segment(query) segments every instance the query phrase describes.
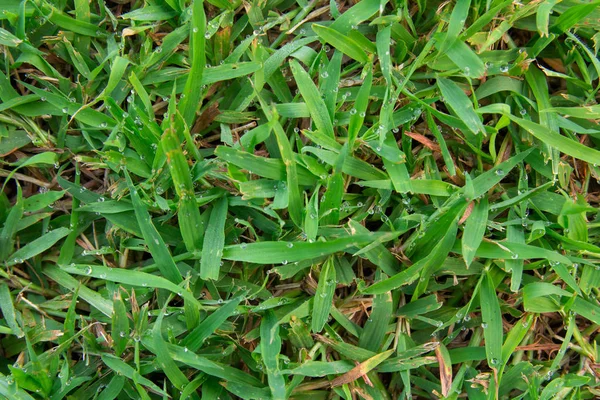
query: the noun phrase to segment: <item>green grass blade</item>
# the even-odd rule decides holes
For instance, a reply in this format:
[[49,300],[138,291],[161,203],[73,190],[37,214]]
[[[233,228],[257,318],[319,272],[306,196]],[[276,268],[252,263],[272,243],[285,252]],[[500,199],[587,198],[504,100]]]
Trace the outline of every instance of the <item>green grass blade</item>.
[[269,386],[271,390],[273,400],[286,399],[285,382],[283,376],[279,370],[279,354],[281,350],[281,338],[279,334],[279,326],[276,318],[273,312],[268,310],[261,321],[260,332],[261,340],[260,345],[263,362],[266,368]]
[[509,118],[530,133],[539,140],[557,149],[561,152],[591,164],[600,164],[600,151],[582,144],[578,142],[560,135],[559,133],[550,131],[539,124],[528,120],[509,115]]
[[466,266],[469,267],[473,260],[477,249],[483,239],[486,229],[488,217],[488,201],[487,197],[483,197],[480,201],[475,203],[471,213],[465,224],[462,242],[462,251]]
[[182,389],[190,383],[187,378],[179,368],[173,359],[163,338],[161,329],[164,316],[164,307],[160,313],[158,318],[155,323],[152,331],[153,347],[153,351],[156,356],[156,362],[160,369],[162,369],[175,388]]
[[110,318],[113,314],[113,306],[112,302],[106,299],[94,290],[90,289],[64,271],[55,266],[45,266],[43,273],[57,283],[72,292],[78,291],[78,295],[88,303],[94,307],[103,314]]
[[129,340],[130,330],[127,314],[124,302],[119,292],[116,292],[113,297],[113,312],[111,324],[111,330],[114,346],[115,355],[121,356],[127,345]]
[[4,319],[14,335],[18,337],[23,337],[24,333],[19,324],[17,320],[17,316],[12,297],[10,293],[10,288],[4,283],[0,285],[0,308],[2,312]]
[[365,51],[361,48],[359,44],[347,36],[339,32],[334,29],[315,24],[311,27],[323,41],[330,44],[337,49],[348,56],[362,63],[366,63],[368,60],[368,56]]
[[354,145],[364,121],[369,101],[369,97],[372,85],[372,71],[369,69],[358,92],[354,106],[355,112],[350,116],[350,120],[348,128],[348,141],[350,150],[354,151]]
[[486,354],[487,360],[490,367],[498,370],[505,361],[502,358],[502,339],[503,333],[501,312],[494,284],[489,273],[483,276],[481,283],[481,287],[480,300],[485,342]]
[[455,43],[464,27],[466,20],[468,17],[469,9],[471,4],[471,0],[458,0],[451,13],[447,32],[443,41],[440,45],[439,54],[443,54]]
[[182,344],[192,351],[195,352],[199,350],[206,339],[213,334],[215,330],[225,322],[229,317],[233,315],[237,307],[243,298],[241,297],[237,297],[230,300],[206,318],[193,330],[189,333],[183,341]]
[[445,102],[467,126],[470,131],[475,134],[485,133],[485,129],[478,115],[476,114],[471,101],[463,91],[451,80],[444,78],[438,78],[437,81],[438,86],[445,100]]
[[17,230],[18,223],[22,218],[24,210],[24,202],[22,196],[22,190],[20,185],[17,185],[17,193],[16,202],[10,210],[4,222],[4,226],[0,232],[0,260],[6,261],[10,253],[12,252],[14,244],[13,240]]
[[183,279],[173,260],[165,243],[153,224],[149,213],[146,206],[142,201],[128,173],[126,171],[125,174],[135,212],[135,215],[145,241],[154,259],[158,264],[162,274],[171,282],[180,283]]
[[323,267],[319,276],[318,285],[314,299],[311,323],[311,329],[313,333],[321,332],[329,317],[336,288],[336,274],[332,256],[323,264]]
[[474,191],[471,198],[477,198],[483,195],[506,177],[506,174],[513,169],[516,165],[527,157],[531,153],[533,149],[528,149],[527,151],[521,152],[507,160],[497,165],[489,170],[474,178],[472,182]]
[[293,74],[298,84],[298,88],[308,107],[312,119],[317,129],[323,134],[329,137],[334,138],[334,134],[332,122],[327,112],[327,108],[321,96],[309,75],[296,60],[290,60],[290,66]]
[[385,234],[371,233],[372,234],[348,236],[325,242],[317,241],[312,243],[304,242],[260,242],[225,246],[223,253],[223,259],[235,261],[243,261],[252,263],[269,264],[293,262],[325,256],[336,252],[343,251],[352,247],[358,247],[370,243],[374,240],[385,236]]
[[204,232],[201,223],[200,213],[196,203],[195,193],[190,172],[187,161],[181,148],[175,130],[174,116],[172,116],[170,125],[163,135],[161,143],[165,154],[175,189],[179,198],[178,217],[180,230],[185,244],[188,251],[200,251]]
[[228,205],[227,198],[224,197],[217,201],[211,212],[202,249],[202,256],[200,268],[200,276],[204,279],[218,279],[221,265],[221,259],[223,255],[223,249],[225,242],[225,224],[227,216]]
[[206,62],[205,42],[206,18],[203,1],[194,1],[191,6],[192,12],[189,29],[191,66],[183,93],[185,95],[181,102],[180,107],[181,113],[187,126],[191,127],[195,119],[196,112],[201,102],[202,94],[201,85]]
[[124,362],[118,358],[108,354],[102,354],[102,361],[114,371],[122,375],[131,380],[147,387],[154,392],[161,395],[168,396],[163,390],[147,378],[143,377],[140,373]]
[[319,222],[319,202],[318,191],[315,191],[306,205],[306,209],[303,229],[308,241],[313,242],[316,240],[318,232]]
[[254,377],[238,369],[232,367],[226,364],[219,363],[212,361],[207,358],[198,355],[190,351],[185,351],[185,348],[170,344],[167,344],[168,349],[173,359],[178,362],[183,363],[203,372],[206,374],[220,378],[226,381],[231,381],[245,384],[256,387],[263,387],[262,383]]
[[13,265],[22,263],[23,261],[34,257],[42,253],[52,247],[60,240],[70,233],[70,229],[66,228],[59,228],[45,234],[39,238],[32,241],[12,254],[9,258],[10,258],[6,265]]
[[387,292],[387,293],[376,295],[373,298],[371,313],[364,327],[359,339],[359,346],[366,349],[376,352],[380,350],[388,330],[388,326],[392,315],[392,308],[393,304],[392,299],[391,292]]
[[289,212],[292,220],[298,227],[302,226],[302,211],[301,213],[302,201],[298,181],[298,177],[296,163],[291,145],[287,136],[278,120],[276,115],[269,118],[271,118],[269,122],[276,138],[280,154],[286,170],[288,201]]
[[370,18],[387,4],[389,0],[362,0],[347,10],[331,24],[331,28],[336,30],[342,34],[346,34],[357,27],[360,23],[369,19]]
[[159,289],[164,289],[180,296],[186,300],[198,305],[200,304],[190,292],[162,277],[139,271],[119,269],[96,265],[82,264],[72,264],[61,269],[72,274],[85,276],[85,275],[109,281],[116,282],[139,287],[147,287]]
[[550,29],[550,33],[551,32],[555,34],[560,34],[565,32],[582,20],[589,14],[593,12],[600,5],[600,1],[593,1],[589,3],[575,5],[569,8],[558,17]]

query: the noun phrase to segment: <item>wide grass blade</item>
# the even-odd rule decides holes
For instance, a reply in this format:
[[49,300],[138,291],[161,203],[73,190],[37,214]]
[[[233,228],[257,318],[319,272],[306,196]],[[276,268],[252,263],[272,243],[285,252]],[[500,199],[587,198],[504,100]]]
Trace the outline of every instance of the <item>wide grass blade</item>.
[[202,249],[202,257],[200,267],[200,276],[204,279],[218,279],[221,265],[221,259],[223,256],[223,249],[225,242],[225,224],[227,216],[228,204],[227,198],[224,197],[217,201],[211,212]]
[[509,118],[539,140],[560,151],[561,152],[591,164],[600,164],[600,151],[582,144],[576,141],[563,136],[556,132],[553,132],[546,129],[541,125],[531,121],[510,115]]
[[294,262],[298,261],[326,256],[333,253],[346,250],[355,247],[359,247],[371,242],[376,239],[383,239],[387,234],[372,234],[349,236],[325,242],[317,241],[312,243],[304,242],[260,242],[225,246],[222,258],[227,260],[238,261],[243,261],[252,263],[269,264]]
[[178,219],[181,232],[188,251],[198,251],[201,249],[204,230],[201,221],[200,213],[196,201],[195,194],[191,176],[187,161],[179,143],[179,139],[176,130],[175,118],[171,115],[169,126],[163,135],[161,142],[167,161],[175,189],[179,198]]
[[317,288],[314,300],[311,324],[311,329],[313,333],[321,332],[329,317],[336,288],[336,272],[333,263],[333,258],[330,256],[324,264],[320,274]]
[[380,350],[388,330],[388,326],[392,315],[392,310],[393,304],[391,292],[386,293],[373,296],[373,302],[371,312],[359,339],[359,346],[366,349],[376,352]]
[[20,185],[17,185],[17,195],[15,204],[13,205],[5,218],[4,225],[0,233],[0,259],[4,261],[6,260],[13,249],[14,243],[14,237],[17,231],[18,223],[22,218],[24,211],[24,202],[22,196],[22,190]]
[[466,266],[469,267],[473,260],[478,247],[483,239],[486,229],[488,217],[488,201],[486,196],[478,202],[474,204],[472,211],[465,225],[462,241],[462,251]]
[[97,292],[80,283],[81,282],[74,278],[66,272],[55,266],[47,266],[43,270],[44,274],[71,292],[77,291],[79,297],[80,297],[99,311],[106,316],[110,318],[113,314],[113,306],[112,302],[104,298]]
[[202,80],[206,62],[205,41],[206,19],[203,1],[192,1],[191,11],[192,9],[192,17],[189,25],[190,51],[191,65],[184,89],[180,107],[183,118],[188,127],[191,127],[195,119],[196,113],[202,98]]
[[362,63],[366,63],[368,60],[368,56],[358,43],[334,29],[315,24],[311,27],[323,41],[330,44],[341,52]]
[[50,248],[63,238],[69,234],[71,231],[67,228],[59,228],[45,234],[45,235],[33,241],[16,251],[10,256],[11,260],[8,261],[7,265],[13,265],[22,263],[23,261],[34,257],[42,253]]
[[298,84],[298,88],[304,99],[309,110],[312,119],[318,131],[327,136],[333,138],[334,134],[332,122],[327,112],[327,109],[321,96],[309,75],[296,60],[290,60],[290,66],[293,74]]
[[104,354],[102,357],[102,361],[114,371],[118,374],[122,375],[131,380],[147,387],[154,392],[161,395],[168,396],[162,389],[148,379],[143,377],[140,373],[124,362],[118,358],[108,354]]
[[128,173],[124,172],[130,192],[136,218],[147,246],[158,265],[161,272],[166,278],[172,282],[178,283],[182,281],[182,276],[173,260],[165,243],[153,224],[149,213],[146,206],[142,201]]
[[480,299],[482,318],[482,327],[484,332],[486,355],[489,366],[498,370],[505,361],[502,358],[503,331],[500,307],[496,293],[495,287],[492,279],[489,273],[483,276],[481,283]]
[[125,270],[96,265],[76,264],[72,264],[61,268],[65,271],[74,274],[85,276],[85,275],[114,282],[121,283],[134,286],[156,288],[164,289],[176,294],[193,303],[199,305],[198,301],[190,292],[162,277],[139,271],[129,270]]
[[2,311],[4,319],[14,335],[18,337],[23,337],[24,333],[19,324],[17,320],[17,316],[12,297],[10,291],[9,287],[5,284],[0,284],[0,308]]
[[478,115],[476,114],[471,101],[457,84],[450,80],[445,78],[437,78],[437,84],[444,98],[446,103],[466,125],[473,134],[485,133],[485,129]]
[[233,315],[238,305],[242,300],[242,297],[237,297],[230,300],[209,316],[207,317],[193,330],[186,337],[182,343],[189,349],[195,352],[199,350],[203,343],[209,336],[213,334],[215,330],[225,322],[229,317]]
[[260,332],[261,340],[260,345],[263,362],[265,366],[269,385],[273,399],[285,399],[286,395],[284,378],[279,369],[279,354],[281,350],[281,338],[279,335],[279,326],[276,318],[272,311],[268,310],[261,321]]

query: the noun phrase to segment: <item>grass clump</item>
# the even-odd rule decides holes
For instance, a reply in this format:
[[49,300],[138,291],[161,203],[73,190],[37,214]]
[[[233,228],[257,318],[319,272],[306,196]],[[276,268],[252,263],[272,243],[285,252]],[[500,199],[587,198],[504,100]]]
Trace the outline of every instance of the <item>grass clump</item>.
[[0,6],[0,174],[3,184],[0,196],[0,326],[1,340],[0,396],[10,399],[352,399],[443,398],[504,399],[597,398],[600,256],[598,207],[600,164],[598,25],[598,2],[426,1],[186,0],[174,1],[3,0]]

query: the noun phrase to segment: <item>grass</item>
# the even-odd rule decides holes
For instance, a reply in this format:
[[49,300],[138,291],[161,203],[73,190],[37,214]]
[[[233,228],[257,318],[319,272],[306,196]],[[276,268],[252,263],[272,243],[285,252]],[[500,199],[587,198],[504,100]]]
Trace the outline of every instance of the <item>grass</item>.
[[102,1],[70,0],[3,0],[0,5],[0,263],[0,397],[10,399],[398,399],[402,398],[537,399],[590,399],[600,397],[598,334],[600,326],[600,166],[599,90],[600,2],[575,0],[530,2],[461,0],[455,2],[391,0],[194,0]]

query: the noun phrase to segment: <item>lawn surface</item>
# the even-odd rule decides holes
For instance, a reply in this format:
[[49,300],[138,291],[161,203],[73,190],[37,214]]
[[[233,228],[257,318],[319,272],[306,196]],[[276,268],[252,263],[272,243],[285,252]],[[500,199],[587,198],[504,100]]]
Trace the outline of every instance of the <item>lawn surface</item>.
[[600,184],[599,74],[600,14],[599,1],[401,0],[93,0],[0,0],[0,335],[0,397],[11,399],[400,399],[407,398],[598,399],[600,304]]

